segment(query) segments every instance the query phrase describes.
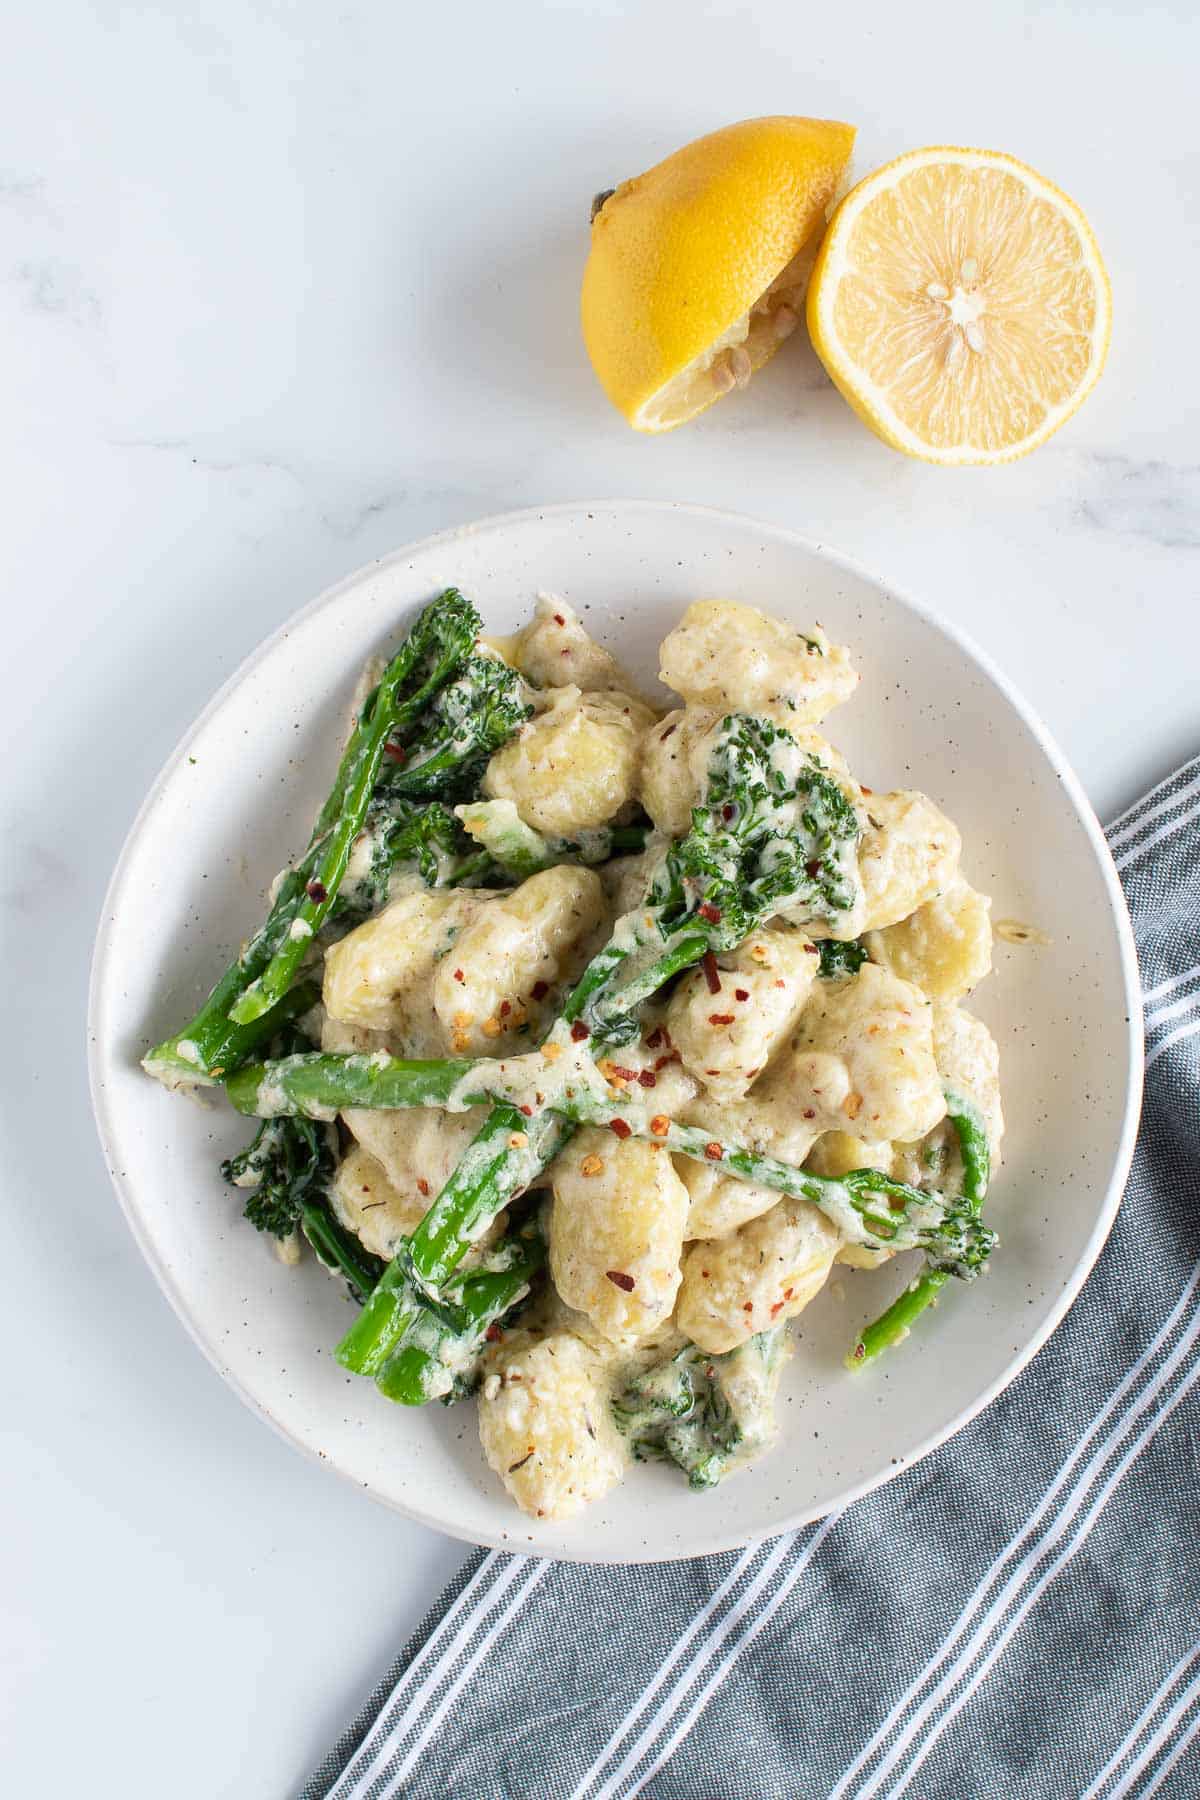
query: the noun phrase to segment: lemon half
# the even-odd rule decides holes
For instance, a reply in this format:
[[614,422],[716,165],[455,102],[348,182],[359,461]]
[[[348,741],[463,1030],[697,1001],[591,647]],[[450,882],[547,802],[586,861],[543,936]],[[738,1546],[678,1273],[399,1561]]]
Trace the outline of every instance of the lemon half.
[[1112,301],[1108,279],[1091,228],[1077,204],[1028,166],[1000,152],[938,147],[904,155],[859,183],[842,201],[823,240],[808,291],[807,320],[814,345],[832,380],[867,424],[887,443],[910,454],[940,464],[992,464],[1015,459],[1040,445],[1075,412],[1100,377],[1109,343]]
[[584,341],[596,374],[613,404],[639,431],[662,432],[682,423],[751,378],[795,327],[799,318],[820,230],[853,147],[855,128],[841,123],[795,117],[767,117],[725,127],[684,147],[642,175],[621,184],[596,210],[580,302]]

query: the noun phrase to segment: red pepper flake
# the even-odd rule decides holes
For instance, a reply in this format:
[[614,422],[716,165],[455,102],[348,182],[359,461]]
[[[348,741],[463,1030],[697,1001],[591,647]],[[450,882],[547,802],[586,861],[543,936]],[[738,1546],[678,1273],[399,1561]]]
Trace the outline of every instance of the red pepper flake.
[[634,1082],[637,1078],[638,1072],[634,1069],[621,1066],[614,1063],[605,1065],[607,1069],[611,1070],[612,1075],[627,1082]]
[[770,1316],[774,1318],[782,1308],[783,1303],[782,1301],[773,1304],[770,1308]]
[[806,943],[803,947],[806,954],[819,955],[819,950],[817,946],[811,943]]
[[556,612],[553,616],[555,623],[561,626],[565,626],[565,620],[564,616]]
[[733,819],[736,813],[736,807],[731,803],[727,803],[721,808],[723,821],[728,822]]
[[624,1292],[632,1292],[636,1286],[635,1278],[628,1273],[616,1270],[605,1271],[607,1279]]
[[453,979],[460,983],[464,982],[464,971],[460,968],[456,968],[453,972]]
[[697,908],[699,916],[711,923],[719,923],[722,916],[721,910],[709,902],[705,901]]
[[655,1115],[650,1122],[650,1131],[657,1136],[664,1136],[668,1135],[670,1124],[669,1118],[665,1115]]
[[677,1051],[671,1050],[655,1060],[654,1071],[659,1071],[663,1068],[673,1063],[681,1060]]
[[531,997],[536,1001],[540,1001],[545,997],[548,992],[548,984],[543,980],[538,980],[533,985],[531,991]]
[[773,984],[776,989],[784,989],[786,985],[785,981],[781,978],[777,978]]
[[704,1153],[706,1158],[713,1161],[719,1161],[723,1159],[723,1148],[720,1143],[715,1141],[706,1143]]
[[518,1109],[525,1117],[533,1117],[533,1107],[527,1104],[522,1104]]
[[502,1336],[502,1330],[498,1323],[494,1322],[488,1326],[484,1335],[487,1342],[492,1343],[496,1343],[500,1341]]
[[306,885],[306,892],[309,899],[315,904],[323,904],[328,897],[327,890],[319,880],[313,879]]
[[384,755],[398,763],[403,763],[406,759],[406,750],[401,746],[389,742],[384,745]]
[[752,1314],[753,1308],[753,1301],[748,1301],[743,1304],[742,1310]]
[[501,1018],[505,1017],[512,1011],[511,1003],[507,1000],[501,1002],[499,1009],[499,1014]]
[[819,859],[813,859],[805,864],[806,872],[811,878],[815,878],[820,873],[821,865]]
[[714,994],[721,992],[721,981],[714,953],[708,950],[701,959],[701,966],[703,970],[709,991]]
[[618,1139],[625,1140],[632,1136],[632,1128],[625,1120],[617,1118],[610,1121],[609,1128]]
[[571,1031],[571,1037],[572,1041],[579,1042],[584,1040],[589,1035],[587,1026],[581,1021],[577,1020],[572,1024]]
[[794,1287],[789,1287],[784,1290],[784,1300],[787,1301],[792,1299],[794,1292]]
[[866,786],[860,784],[860,790],[862,794],[869,796],[873,794],[873,790]]
[[676,730],[679,722],[675,721],[661,734],[660,742],[665,742]]
[[743,988],[737,988],[735,991],[735,999],[740,1002],[746,1002],[749,998],[749,991]]
[[650,1049],[655,1049],[659,1047],[663,1041],[663,1032],[661,1028],[657,1028],[646,1038],[646,1046]]
[[430,1183],[424,1178],[418,1178],[417,1183],[418,1189],[423,1197],[427,1197],[430,1192]]
[[639,1084],[648,1089],[655,1087],[657,1078],[654,1072],[650,1070],[641,1070],[637,1077]]
[[810,1120],[816,1117],[815,1109],[811,1108],[806,1108],[803,1113],[803,1117]]
[[708,1021],[711,1025],[720,1026],[724,1026],[733,1023],[734,1015],[715,1013],[708,1016]]

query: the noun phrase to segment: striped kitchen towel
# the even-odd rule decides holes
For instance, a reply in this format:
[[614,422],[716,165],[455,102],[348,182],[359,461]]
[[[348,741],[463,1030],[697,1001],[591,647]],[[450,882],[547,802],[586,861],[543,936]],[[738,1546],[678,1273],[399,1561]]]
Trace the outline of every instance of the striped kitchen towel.
[[562,1565],[495,1551],[476,1552],[302,1794],[314,1800],[862,1800],[911,1794],[915,1800],[1092,1800],[1200,1795],[1200,822],[1200,758],[1115,820],[1108,835],[1133,914],[1145,992],[1147,1088],[1143,1126],[1123,1209],[1082,1297],[1049,1343],[1003,1396],[945,1447],[857,1504],[782,1539],[690,1563],[623,1568]]

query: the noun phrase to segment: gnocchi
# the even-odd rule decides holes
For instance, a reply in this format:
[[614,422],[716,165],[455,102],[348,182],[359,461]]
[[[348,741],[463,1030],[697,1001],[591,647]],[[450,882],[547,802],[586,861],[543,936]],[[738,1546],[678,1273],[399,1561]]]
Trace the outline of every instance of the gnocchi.
[[932,1001],[955,1000],[970,992],[991,971],[992,941],[989,899],[973,890],[961,877],[954,880],[943,893],[920,905],[907,917],[887,927],[867,933],[865,941],[873,961],[894,974],[918,986]]
[[788,1327],[821,1291],[834,1266],[873,1269],[907,1243],[969,1273],[992,1239],[973,1214],[975,1172],[998,1165],[1004,1129],[997,1042],[964,1002],[992,967],[991,901],[962,876],[960,832],[933,797],[912,789],[878,793],[859,785],[822,721],[855,693],[859,677],[847,647],[727,599],[695,601],[661,643],[659,674],[678,702],[661,717],[566,602],[544,594],[524,630],[492,642],[465,597],[451,589],[429,610],[446,612],[414,663],[375,664],[356,696],[344,762],[308,852],[272,886],[269,915],[191,1025],[146,1060],[168,1086],[213,1076],[263,1127],[222,1169],[289,1264],[312,1242],[360,1300],[385,1263],[390,1270],[338,1347],[339,1362],[405,1403],[475,1396],[482,1456],[518,1507],[536,1518],[569,1519],[613,1490],[635,1458],[663,1457],[701,1488],[760,1454],[772,1439],[775,1390],[794,1341]]
[[816,722],[853,693],[859,679],[846,648],[832,644],[818,626],[803,635],[749,606],[723,600],[705,600],[690,604],[678,626],[664,640],[660,650],[660,680],[691,704],[744,711],[782,710],[800,724]]
[[481,907],[454,940],[453,954],[444,956],[433,974],[433,1009],[455,1054],[500,1054],[531,1032],[538,1036],[556,1013],[561,984],[581,972],[585,949],[607,913],[600,879],[591,869],[559,866],[533,875],[512,892]]
[[483,792],[490,798],[511,799],[524,822],[540,832],[563,837],[607,825],[633,800],[637,784],[641,741],[654,716],[645,703],[617,690],[584,693],[574,685],[550,691],[547,708],[524,726],[505,748],[492,757],[483,778]]
[[689,1196],[665,1151],[648,1142],[620,1141],[605,1131],[585,1128],[578,1133],[554,1166],[549,1242],[551,1272],[558,1294],[614,1343],[631,1344],[649,1335],[670,1318],[680,1280],[680,1258]]
[[552,595],[538,595],[533,619],[516,638],[515,661],[522,674],[538,688],[574,687],[583,692],[623,690],[628,682],[614,657],[590,637],[575,611],[562,599]]
[[478,1408],[480,1438],[486,1460],[520,1508],[536,1517],[567,1519],[614,1488],[624,1476],[629,1454],[614,1422],[609,1401],[609,1363],[602,1353],[566,1329],[540,1333],[526,1330],[510,1333],[484,1360]]

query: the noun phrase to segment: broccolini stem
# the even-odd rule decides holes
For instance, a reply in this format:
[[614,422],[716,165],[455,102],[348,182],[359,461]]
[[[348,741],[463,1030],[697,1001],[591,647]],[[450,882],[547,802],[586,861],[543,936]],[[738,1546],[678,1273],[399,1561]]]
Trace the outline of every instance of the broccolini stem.
[[386,1267],[383,1261],[366,1250],[355,1235],[340,1225],[326,1204],[309,1199],[300,1203],[298,1210],[300,1228],[319,1260],[328,1268],[343,1275],[361,1304],[370,1296]]
[[429,608],[397,653],[355,724],[340,767],[334,791],[317,825],[317,854],[311,858],[303,893],[292,911],[289,926],[264,969],[245,988],[229,1013],[236,1023],[248,1023],[269,1009],[287,990],[311,942],[332,909],[357,835],[363,826],[389,739],[413,722],[463,661],[463,647],[456,633],[437,646],[428,675],[406,700],[400,694],[425,654],[428,632],[421,629],[433,608]]
[[307,980],[296,985],[262,1016],[245,1026],[232,1023],[226,1007],[238,990],[238,970],[235,964],[211,993],[200,1013],[183,1031],[150,1051],[142,1064],[147,1071],[168,1082],[186,1081],[209,1085],[220,1079],[226,1071],[237,1069],[253,1054],[320,1000],[320,988]]
[[[152,1049],[142,1066],[161,1079],[212,1082],[233,1069],[277,1030],[281,1017],[273,1011],[289,989],[312,938],[333,905],[353,841],[362,824],[389,734],[413,716],[467,655],[482,625],[478,615],[458,591],[451,588],[424,610],[356,720],[330,792],[322,808],[303,858],[285,875],[266,918],[219,981],[195,1017],[177,1034]],[[430,673],[407,700],[400,692],[424,661],[430,663]]]
[[545,1260],[545,1243],[536,1228],[528,1225],[491,1253],[484,1266],[456,1277],[446,1290],[443,1307],[428,1310],[386,1359],[375,1380],[385,1397],[404,1405],[423,1405],[436,1398],[451,1399],[469,1377],[475,1360],[481,1352],[489,1330],[527,1295],[533,1279]]
[[436,1289],[448,1281],[473,1241],[477,1241],[503,1207],[533,1182],[570,1134],[570,1124],[550,1113],[531,1121],[510,1105],[495,1106],[420,1226],[389,1264],[360,1316],[335,1350],[338,1363],[355,1373],[378,1376],[392,1354],[418,1330],[428,1330],[428,1319],[446,1300]]
[[[467,1154],[465,1170],[456,1171],[419,1229],[421,1280],[435,1287],[456,1264],[492,1200],[475,1192],[481,1178],[505,1191],[493,1211],[541,1172],[529,1167],[542,1142],[535,1130],[548,1115],[528,1119],[517,1109],[528,1086],[530,1062],[535,1060],[548,1089],[551,1066],[534,1059],[407,1062],[378,1054],[373,1056],[301,1055],[240,1071],[226,1086],[241,1111],[262,1110],[264,1094],[274,1113],[323,1117],[349,1106],[391,1108],[444,1105],[452,1095],[458,1107],[499,1102]],[[563,1121],[608,1126],[620,1136],[635,1136],[738,1177],[813,1203],[856,1240],[875,1248],[923,1248],[954,1274],[969,1280],[989,1253],[995,1237],[980,1221],[974,1196],[986,1183],[986,1134],[963,1111],[954,1115],[961,1142],[970,1144],[968,1177],[961,1202],[904,1184],[874,1169],[860,1169],[840,1178],[822,1177],[757,1152],[700,1125],[678,1123],[648,1110],[599,1079],[593,1087],[580,1077],[567,1091],[548,1091],[546,1106]],[[501,1170],[508,1157],[518,1164],[502,1179]]]
[[[876,1320],[864,1328],[845,1360],[848,1368],[858,1369],[904,1338],[922,1312],[935,1303],[951,1271],[940,1267],[927,1267]],[[986,1127],[974,1103],[948,1089],[946,1096],[949,1118],[958,1137],[963,1168],[962,1202],[967,1213],[978,1222],[987,1190],[990,1170],[990,1153]]]

